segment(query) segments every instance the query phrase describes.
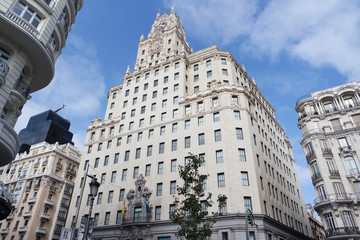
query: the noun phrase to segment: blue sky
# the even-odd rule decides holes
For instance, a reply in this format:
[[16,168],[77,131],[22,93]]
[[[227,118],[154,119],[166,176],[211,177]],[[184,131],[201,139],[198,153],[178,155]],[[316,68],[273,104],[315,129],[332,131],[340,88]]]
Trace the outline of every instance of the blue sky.
[[56,64],[56,74],[51,84],[46,88],[33,94],[31,100],[26,104],[15,128],[17,132],[25,127],[30,116],[48,109],[56,110],[64,103],[67,107],[59,113],[71,121],[75,145],[82,151],[87,127],[96,116],[103,118],[107,100],[107,93],[110,88],[121,83],[128,64],[133,68],[136,58],[138,41],[142,33],[147,37],[157,13],[170,12],[171,6],[175,5],[175,12],[180,16],[187,35],[187,40],[195,52],[213,45],[218,45],[221,50],[230,52],[240,64],[244,64],[249,77],[254,77],[259,88],[275,108],[277,119],[285,130],[292,144],[305,202],[311,204],[315,196],[303,151],[299,143],[301,139],[301,132],[297,127],[297,114],[294,109],[297,98],[308,93],[353,81],[360,81],[360,3],[355,0],[342,1],[338,0],[293,0],[273,0],[267,1],[257,0],[142,0],[134,1],[104,0],[98,1],[84,0],[84,6],[79,13],[70,33],[65,47]]

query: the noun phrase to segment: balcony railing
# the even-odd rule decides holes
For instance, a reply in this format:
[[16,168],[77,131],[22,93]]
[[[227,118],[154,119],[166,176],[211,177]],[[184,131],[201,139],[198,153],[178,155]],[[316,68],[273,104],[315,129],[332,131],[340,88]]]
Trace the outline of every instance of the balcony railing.
[[331,194],[323,195],[315,199],[314,200],[315,206],[314,204],[314,209],[320,204],[329,202],[342,201],[347,201],[360,200],[359,196],[353,193],[337,193],[335,194]]
[[348,152],[352,150],[352,147],[350,146],[343,146],[339,148],[340,152]]
[[67,169],[67,173],[74,175],[76,175],[76,171],[73,169]]
[[314,159],[316,158],[316,155],[314,151],[310,151],[310,152],[306,154],[306,158],[308,163],[309,163]]
[[11,11],[8,11],[6,14],[6,15],[8,18],[9,19],[18,25],[31,34],[35,37],[37,38],[39,35],[39,33],[37,29],[27,21],[23,19],[16,14]]
[[324,148],[322,149],[323,155],[324,156],[332,156],[333,154],[332,155],[332,150],[329,148]]
[[330,176],[340,176],[339,171],[337,170],[329,170]]
[[32,213],[31,211],[28,211],[24,212],[23,216],[24,218],[28,218],[31,217]]
[[14,88],[17,92],[18,91],[26,100],[30,92],[30,88],[29,84],[24,81],[25,80],[19,79],[18,80]]
[[48,220],[50,220],[51,216],[50,215],[46,213],[42,213],[40,217],[43,219]]
[[302,101],[304,100],[312,97],[311,94],[306,94],[308,95],[305,95],[301,97],[297,100],[296,105],[297,105]]
[[313,185],[314,184],[316,184],[314,183],[322,179],[322,177],[320,173],[321,172],[316,172],[318,173],[313,174],[311,178],[312,178]]
[[5,83],[5,79],[7,74],[9,70],[9,68],[7,64],[6,64],[4,60],[0,59],[0,79],[2,83],[1,85]]
[[63,168],[62,167],[62,164],[59,162],[56,163],[56,168],[59,169]]
[[44,228],[38,227],[36,231],[37,234],[45,235],[46,233],[46,229]]
[[326,235],[327,238],[335,236],[343,236],[345,240],[345,235],[359,235],[360,233],[359,228],[357,227],[342,227],[340,228],[329,229],[325,231]]
[[1,229],[0,234],[3,235],[7,235],[9,231],[9,229],[7,228],[3,229]]
[[35,203],[36,201],[36,197],[31,197],[33,198],[28,199],[28,203]]
[[56,187],[51,185],[50,188],[50,192],[54,193],[55,191],[56,193]]
[[28,228],[27,226],[23,226],[19,228],[18,232],[21,233],[26,232]]
[[45,201],[45,205],[52,206],[54,206],[54,201],[46,199]]

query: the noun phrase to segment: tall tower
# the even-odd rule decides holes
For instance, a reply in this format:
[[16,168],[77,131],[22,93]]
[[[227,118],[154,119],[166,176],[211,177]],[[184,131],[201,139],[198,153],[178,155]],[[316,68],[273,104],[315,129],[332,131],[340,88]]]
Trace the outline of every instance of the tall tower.
[[[226,205],[220,209],[223,215],[214,226],[212,239],[245,239],[245,212],[248,208],[254,213],[256,226],[250,227],[250,238],[263,239],[278,236],[282,239],[309,239],[310,233],[307,219],[304,214],[305,208],[290,143],[284,131],[275,118],[275,110],[258,89],[254,80],[250,79],[244,68],[239,65],[229,52],[221,51],[216,45],[193,53],[187,41],[181,21],[172,8],[170,14],[157,15],[147,39],[142,35],[140,39],[136,62],[133,71],[128,67],[122,84],[111,88],[108,94],[108,102],[104,121],[97,117],[88,128],[80,169],[89,164],[89,174],[95,174],[100,180],[101,184],[94,206],[95,227],[93,233],[93,239],[117,237],[124,239],[175,239],[177,228],[169,219],[169,212],[174,210],[173,200],[176,195],[176,186],[182,184],[177,168],[189,161],[189,153],[198,155],[206,161],[200,172],[210,175],[203,187],[214,195],[225,194],[228,198]],[[70,212],[80,209],[80,217],[88,212],[89,198],[89,187],[85,186],[84,197],[85,201],[80,202],[80,187],[86,179],[78,179],[75,185],[75,195],[71,204]],[[69,215],[67,221],[68,228],[74,216]],[[125,215],[122,217],[122,210],[125,199]],[[147,208],[147,200],[151,209],[151,214]]]
[[55,62],[66,42],[67,37],[72,25],[75,21],[77,13],[81,8],[83,4],[83,0],[29,0],[25,1],[15,0],[2,0],[0,4],[0,105],[0,166],[6,165],[14,159],[16,150],[19,143],[18,137],[13,128],[21,112],[23,106],[29,98],[29,94],[45,87],[50,83],[54,75],[54,66]]
[[295,108],[299,115],[298,127],[302,130],[303,134],[301,144],[304,150],[309,168],[312,175],[312,182],[318,197],[314,200],[314,208],[323,221],[326,232],[327,239],[360,239],[360,233],[359,229],[360,223],[359,211],[360,191],[359,171],[360,167],[360,147],[358,143],[360,140],[359,136],[360,116],[360,86],[359,82],[353,82],[312,93],[299,99]]

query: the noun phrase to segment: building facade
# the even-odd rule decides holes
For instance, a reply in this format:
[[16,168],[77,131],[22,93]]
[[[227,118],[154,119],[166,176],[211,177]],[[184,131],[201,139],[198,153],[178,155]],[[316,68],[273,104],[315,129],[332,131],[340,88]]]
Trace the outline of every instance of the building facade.
[[65,222],[68,212],[80,159],[80,152],[71,144],[64,144],[62,145],[43,142],[32,145],[28,153],[26,152],[19,154],[13,162],[9,173],[6,178],[5,185],[12,191],[15,198],[14,209],[7,219],[0,222],[1,226],[0,234],[3,239],[27,239],[31,240],[52,239],[60,239],[61,228],[65,226]]
[[311,204],[306,204],[306,211],[308,215],[312,233],[315,240],[325,240],[325,230],[323,224],[320,220],[318,220],[314,213],[314,209],[312,208]]
[[0,117],[0,153],[1,157],[0,162],[1,166],[8,164],[14,159],[19,142],[18,137],[13,128],[18,118],[21,114],[21,110],[23,106],[29,98],[29,94],[45,87],[50,83],[54,75],[54,65],[57,58],[61,53],[61,49],[65,46],[66,39],[77,13],[81,8],[83,4],[83,0],[2,0],[0,3]]
[[[229,52],[221,51],[216,45],[193,53],[188,42],[181,21],[172,8],[171,14],[158,14],[146,39],[143,34],[140,39],[135,66],[132,71],[128,68],[123,79],[123,84],[111,88],[108,94],[108,101],[104,121],[97,117],[88,128],[80,169],[89,166],[89,173],[97,176],[101,184],[94,205],[93,216],[95,220],[93,239],[176,239],[177,226],[173,224],[169,218],[169,212],[173,211],[177,185],[182,184],[178,174],[178,166],[186,164],[191,153],[199,156],[206,161],[199,172],[210,175],[203,187],[214,195],[224,194],[228,197],[227,203],[219,210],[224,214],[214,226],[212,239],[245,239],[245,212],[248,208],[254,213],[256,225],[250,227],[250,239],[309,239],[311,232],[307,217],[290,143],[284,131],[275,118],[275,110],[266,99],[246,73],[245,68],[240,66]],[[77,207],[81,210],[78,219],[88,212],[90,203],[89,186],[85,187],[83,202],[80,199],[80,191],[85,179],[76,179],[74,195],[69,211],[75,214]],[[70,227],[75,215],[68,214],[67,227]],[[151,213],[145,208],[148,200]],[[125,202],[125,215],[122,217],[122,209]],[[208,211],[217,211],[217,205]]]
[[353,82],[312,93],[299,99],[296,105],[296,110],[299,114],[298,127],[302,130],[303,134],[301,144],[305,152],[308,165],[312,176],[312,180],[317,196],[314,202],[314,209],[319,215],[324,223],[327,239],[360,239],[360,233],[359,228],[360,220],[358,207],[360,198],[359,159],[360,146],[357,144],[360,140],[359,134],[360,118],[360,97],[359,92],[360,86],[358,82]]

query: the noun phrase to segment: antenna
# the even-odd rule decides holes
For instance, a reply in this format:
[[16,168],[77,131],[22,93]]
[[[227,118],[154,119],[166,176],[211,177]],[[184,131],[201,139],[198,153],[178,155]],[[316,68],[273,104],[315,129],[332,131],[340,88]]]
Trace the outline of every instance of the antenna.
[[63,106],[55,111],[55,113],[56,113],[65,108],[66,105],[64,103]]

